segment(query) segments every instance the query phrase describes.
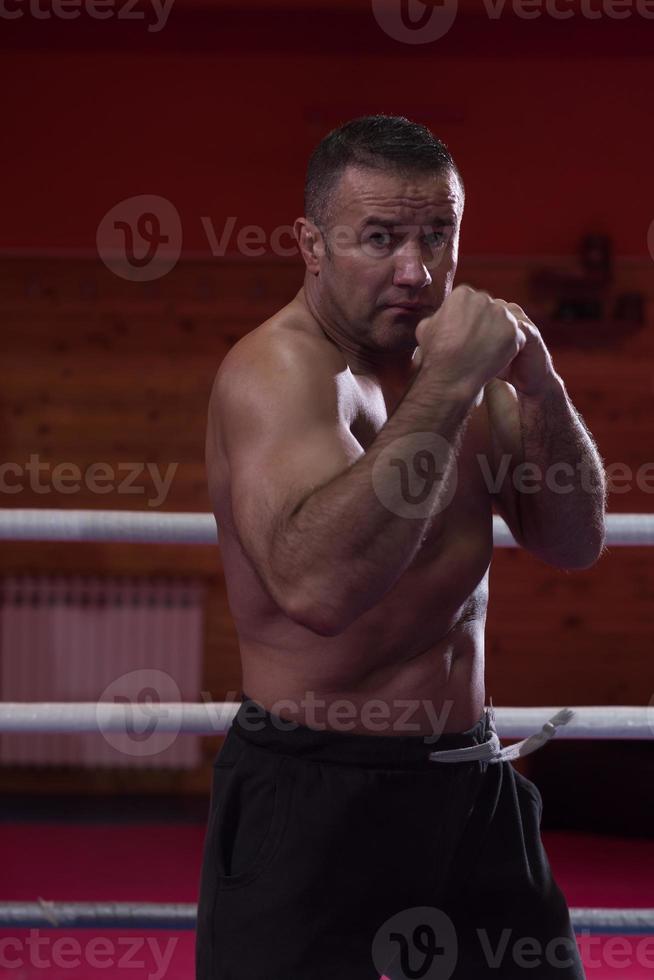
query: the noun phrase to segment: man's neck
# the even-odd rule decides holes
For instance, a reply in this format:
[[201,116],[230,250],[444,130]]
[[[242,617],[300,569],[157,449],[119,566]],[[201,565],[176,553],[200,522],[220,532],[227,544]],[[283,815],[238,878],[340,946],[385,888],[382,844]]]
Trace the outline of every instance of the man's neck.
[[394,352],[368,351],[353,343],[342,331],[330,330],[328,319],[321,316],[314,299],[302,288],[294,298],[318,326],[325,338],[338,347],[353,375],[366,377],[377,382],[383,389],[394,393],[403,392],[416,375],[418,368],[415,356],[415,350]]

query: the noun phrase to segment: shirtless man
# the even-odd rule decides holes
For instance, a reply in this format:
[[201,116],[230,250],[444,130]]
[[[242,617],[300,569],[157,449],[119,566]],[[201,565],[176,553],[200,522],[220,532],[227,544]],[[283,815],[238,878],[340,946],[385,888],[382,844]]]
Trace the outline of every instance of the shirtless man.
[[[306,269],[304,285],[286,307],[238,342],[221,363],[211,396],[207,442],[207,468],[231,610],[238,630],[243,674],[243,703],[216,762],[198,917],[197,980],[305,980],[418,976],[576,978],[583,976],[563,897],[552,878],[538,833],[542,803],[537,788],[505,761],[480,757],[445,766],[447,750],[485,745],[493,735],[492,715],[484,709],[484,631],[492,550],[492,511],[495,506],[520,545],[559,569],[588,568],[603,548],[605,489],[601,458],[568,397],[538,330],[519,307],[454,282],[464,198],[463,184],[448,150],[426,129],[403,118],[376,116],[351,121],[325,138],[309,161],[304,216],[294,228]],[[453,937],[430,972],[409,974],[392,917],[407,916],[406,950],[425,907],[444,917]],[[524,462],[558,470],[534,492],[533,472],[520,493]],[[541,962],[515,954],[526,938],[541,945]],[[498,945],[507,929],[513,936],[501,955]],[[443,958],[455,951],[450,973]]]

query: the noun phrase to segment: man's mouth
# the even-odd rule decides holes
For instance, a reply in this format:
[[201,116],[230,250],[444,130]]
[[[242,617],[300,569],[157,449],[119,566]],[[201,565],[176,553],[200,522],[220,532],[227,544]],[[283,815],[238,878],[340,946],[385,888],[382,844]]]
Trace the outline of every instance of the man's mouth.
[[421,304],[416,304],[402,303],[400,304],[389,304],[387,308],[400,311],[414,313],[423,313],[425,316],[429,314],[431,308]]

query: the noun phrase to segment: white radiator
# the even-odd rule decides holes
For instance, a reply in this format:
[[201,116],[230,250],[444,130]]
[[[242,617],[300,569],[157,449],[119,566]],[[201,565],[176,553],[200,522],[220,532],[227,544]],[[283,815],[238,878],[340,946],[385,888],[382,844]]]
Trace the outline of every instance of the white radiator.
[[0,760],[3,764],[94,767],[193,768],[200,764],[200,745],[198,736],[157,732],[148,716],[148,705],[161,701],[199,701],[202,682],[204,583],[178,579],[139,580],[92,577],[19,577],[4,578],[0,611],[0,697],[5,701],[126,701],[143,704],[132,732],[122,733],[0,735]]

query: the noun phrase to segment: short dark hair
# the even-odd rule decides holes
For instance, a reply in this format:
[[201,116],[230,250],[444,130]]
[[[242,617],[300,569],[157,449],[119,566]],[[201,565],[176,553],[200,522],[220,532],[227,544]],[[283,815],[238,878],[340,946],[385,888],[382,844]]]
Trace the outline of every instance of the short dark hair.
[[381,170],[394,170],[400,173],[432,173],[437,176],[453,172],[465,194],[462,179],[447,146],[425,126],[411,121],[405,117],[380,114],[356,118],[333,130],[320,142],[311,155],[307,169],[304,194],[305,215],[321,228],[325,228],[329,219],[332,192],[346,167],[351,165]]

